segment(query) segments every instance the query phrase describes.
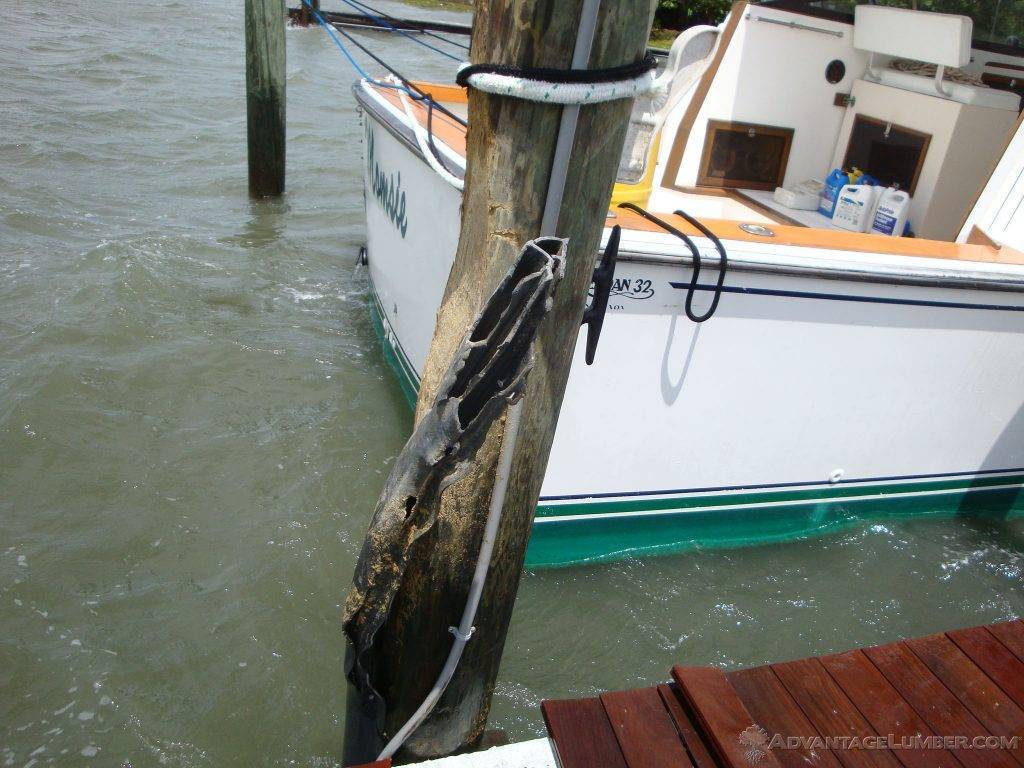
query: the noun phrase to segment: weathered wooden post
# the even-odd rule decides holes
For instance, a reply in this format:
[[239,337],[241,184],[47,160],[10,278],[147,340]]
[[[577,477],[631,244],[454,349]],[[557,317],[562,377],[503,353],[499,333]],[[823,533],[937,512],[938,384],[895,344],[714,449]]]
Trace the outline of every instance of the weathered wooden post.
[[[422,380],[417,411],[418,423],[431,412],[442,377],[483,303],[516,258],[523,243],[542,234],[569,238],[566,271],[537,337],[534,365],[521,403],[501,521],[473,633],[454,674],[433,710],[411,735],[399,756],[416,759],[445,755],[476,743],[483,734],[538,498],[623,145],[632,99],[580,106],[572,138],[564,190],[553,215],[544,216],[563,107],[490,95],[470,88],[466,178],[461,235]],[[496,477],[506,421],[498,419],[487,433],[471,471],[443,493],[434,523],[410,544],[400,588],[373,642],[374,697],[386,704],[381,722],[370,724],[389,739],[410,719],[434,684],[454,642],[450,628],[458,626],[465,605]],[[583,8],[598,0],[476,0],[471,51],[472,62],[558,69],[571,68]],[[606,68],[636,62],[644,57],[654,7],[649,1],[601,0],[589,54],[577,68]],[[362,596],[354,589],[346,606],[346,631],[358,631],[351,618],[363,608]],[[370,761],[376,755],[355,746],[347,730],[346,762]],[[353,691],[348,704],[353,715],[362,692]],[[555,231],[542,231],[544,219]]]
[[313,11],[318,11],[320,4],[319,0],[299,0],[299,4],[297,18],[297,23],[301,26],[309,26],[314,20]]
[[248,159],[249,194],[255,198],[282,195],[285,184],[285,84],[286,74],[285,13],[284,0],[245,0],[246,76]]

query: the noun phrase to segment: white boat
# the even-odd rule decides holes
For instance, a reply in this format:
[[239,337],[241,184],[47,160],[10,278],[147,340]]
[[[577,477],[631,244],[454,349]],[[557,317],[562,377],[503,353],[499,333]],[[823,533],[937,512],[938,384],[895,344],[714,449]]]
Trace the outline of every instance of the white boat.
[[[882,7],[786,2],[735,5],[722,26],[690,28],[675,41],[656,96],[636,106],[607,227],[622,225],[621,244],[608,314],[594,366],[583,365],[584,334],[580,337],[537,510],[527,564],[555,565],[641,553],[774,541],[833,529],[864,518],[969,512],[1011,515],[1024,508],[1024,138],[1019,115],[1024,49],[973,38],[971,18]],[[423,106],[364,79],[354,89],[365,116],[367,250],[375,318],[408,393],[415,392],[458,241],[461,194],[428,164],[414,133],[427,123]],[[846,231],[817,211],[788,209],[772,192],[853,164],[910,192],[910,238]],[[464,173],[466,97],[461,88],[419,84],[452,114],[433,113],[436,154],[456,177]],[[690,236],[704,265],[692,289],[693,258],[687,244],[636,212],[616,206],[629,200]],[[672,211],[684,209],[719,238],[729,258],[722,288],[715,289],[721,259],[713,241]],[[697,324],[687,315],[704,313],[715,295],[721,296],[711,318]]]

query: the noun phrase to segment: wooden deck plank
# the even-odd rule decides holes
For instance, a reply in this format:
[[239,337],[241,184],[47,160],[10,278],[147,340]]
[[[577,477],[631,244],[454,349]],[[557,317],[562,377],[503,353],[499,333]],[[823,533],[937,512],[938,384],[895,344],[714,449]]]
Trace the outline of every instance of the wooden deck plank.
[[628,768],[693,768],[693,764],[674,724],[656,688],[646,688],[633,690],[606,693],[599,696]]
[[[913,744],[916,737],[932,737],[936,735],[925,722],[859,649],[849,652],[822,657],[821,662],[829,674],[877,733],[895,737],[900,743]],[[907,768],[959,768],[960,764],[952,754],[945,749],[901,748],[893,751],[896,758]]]
[[572,700],[548,700],[542,702],[541,709],[548,731],[554,741],[561,768],[628,768],[601,701],[595,698]]
[[[753,761],[746,754],[749,748],[740,741],[741,734],[757,726],[723,672],[719,669],[675,666],[672,671],[672,675],[685,699],[692,709],[703,732],[709,739],[719,760],[732,768],[749,768]],[[766,752],[756,762],[760,768],[781,768],[771,752]]]
[[1013,621],[994,624],[987,627],[988,630],[1013,653],[1019,660],[1024,661],[1024,621],[1019,619]]
[[965,654],[1020,707],[1024,707],[1024,663],[983,626],[969,629],[950,631],[945,634]]
[[[822,736],[843,737],[873,737],[878,735],[825,670],[820,661],[814,658],[770,665],[780,680],[815,728]],[[889,751],[860,749],[834,749],[834,754],[846,768],[897,768],[900,764]]]
[[[998,736],[1024,735],[1024,712],[978,667],[945,635],[939,634],[905,641],[906,645],[953,693],[992,734]],[[1020,746],[1014,752],[1019,761],[1024,762],[1024,746]]]
[[[991,735],[985,727],[903,642],[863,649],[864,654],[922,718],[934,733],[941,736],[965,736],[969,738]],[[955,748],[951,751],[966,768],[1013,768],[1017,763],[1009,753]]]
[[685,709],[681,700],[681,694],[676,683],[658,685],[658,690],[667,711],[672,719],[679,734],[686,746],[691,760],[696,768],[718,768],[717,763],[712,756],[708,745],[701,736],[695,723]]
[[[820,735],[804,714],[772,670],[766,666],[728,672],[726,676],[757,723],[768,731],[770,735],[779,734],[785,737],[811,737]],[[784,768],[806,768],[813,765],[822,768],[841,768],[841,764],[831,751],[802,745],[796,749],[772,750],[778,761]]]

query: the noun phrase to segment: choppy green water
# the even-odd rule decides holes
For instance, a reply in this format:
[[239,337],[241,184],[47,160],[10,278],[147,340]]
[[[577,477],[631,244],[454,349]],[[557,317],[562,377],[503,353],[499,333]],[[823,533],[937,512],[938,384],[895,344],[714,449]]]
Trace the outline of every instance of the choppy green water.
[[[289,30],[289,192],[284,202],[255,204],[246,200],[241,2],[67,3],[60,9],[0,1],[0,327],[0,765],[330,766],[339,758],[344,694],[339,609],[374,498],[410,423],[400,390],[382,359],[366,310],[366,274],[354,265],[362,229],[358,122],[348,87],[352,74],[319,30]],[[795,657],[1023,614],[1024,524],[960,520],[875,525],[827,538],[786,545],[527,574],[520,593],[491,724],[522,739],[540,731],[539,700],[661,680],[674,661],[736,665]],[[372,39],[416,76],[450,78],[450,66],[384,37]]]

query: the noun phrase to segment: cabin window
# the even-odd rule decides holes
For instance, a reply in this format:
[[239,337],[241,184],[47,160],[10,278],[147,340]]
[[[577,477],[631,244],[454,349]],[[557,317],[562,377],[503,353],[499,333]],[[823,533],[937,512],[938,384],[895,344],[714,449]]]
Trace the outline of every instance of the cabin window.
[[709,120],[697,182],[698,186],[709,186],[729,188],[773,189],[783,183],[793,135],[792,129],[757,124]]
[[842,168],[850,169],[855,167],[875,177],[885,186],[897,186],[913,197],[930,141],[930,135],[885,121],[857,114],[854,120]]

